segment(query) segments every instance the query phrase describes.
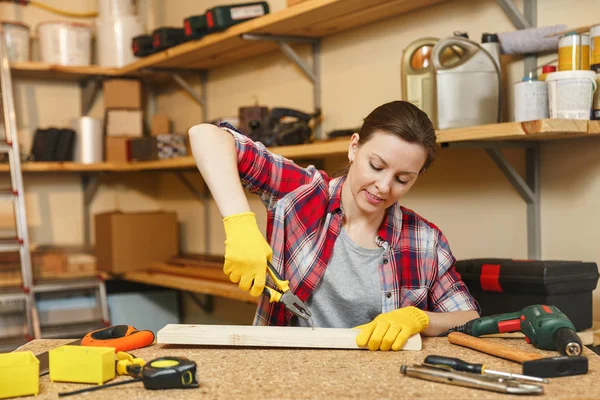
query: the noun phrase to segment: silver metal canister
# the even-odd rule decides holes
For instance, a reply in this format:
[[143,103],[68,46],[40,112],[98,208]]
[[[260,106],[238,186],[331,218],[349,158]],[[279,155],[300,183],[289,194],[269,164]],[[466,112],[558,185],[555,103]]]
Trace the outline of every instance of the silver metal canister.
[[534,120],[548,118],[549,116],[547,83],[544,81],[531,80],[527,80],[516,82],[514,86],[514,120],[517,122]]
[[103,162],[103,149],[104,145],[103,140],[103,127],[102,120],[86,116],[72,119],[72,126],[76,134],[74,149],[74,161],[85,164],[90,164]]

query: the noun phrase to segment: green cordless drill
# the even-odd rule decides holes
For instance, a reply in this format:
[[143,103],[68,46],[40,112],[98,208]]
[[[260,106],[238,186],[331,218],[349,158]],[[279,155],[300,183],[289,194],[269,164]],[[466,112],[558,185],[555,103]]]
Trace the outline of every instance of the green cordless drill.
[[566,356],[578,356],[582,350],[582,342],[575,330],[574,326],[567,316],[554,306],[548,305],[531,305],[517,312],[494,315],[478,318],[451,329],[447,332],[461,332],[475,337],[498,333],[521,332],[525,335],[526,341],[543,350],[556,350]]

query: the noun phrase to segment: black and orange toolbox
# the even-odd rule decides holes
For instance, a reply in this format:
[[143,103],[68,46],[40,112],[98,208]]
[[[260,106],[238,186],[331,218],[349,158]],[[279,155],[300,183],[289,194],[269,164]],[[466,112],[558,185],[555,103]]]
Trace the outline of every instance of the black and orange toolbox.
[[519,310],[533,304],[545,304],[557,306],[573,323],[578,332],[593,327],[592,292],[596,287],[599,276],[597,264],[592,262],[550,260],[546,261],[537,261],[490,258],[488,259],[472,259],[456,261],[456,269],[472,295],[481,307],[482,316],[486,316]]

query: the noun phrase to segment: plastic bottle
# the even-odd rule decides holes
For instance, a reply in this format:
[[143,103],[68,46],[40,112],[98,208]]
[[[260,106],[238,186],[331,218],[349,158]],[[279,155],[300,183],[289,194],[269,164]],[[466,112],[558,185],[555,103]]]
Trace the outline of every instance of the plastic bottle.
[[495,61],[498,67],[499,71],[501,70],[500,57],[500,45],[499,40],[497,34],[483,33],[481,42],[482,47],[487,50]]

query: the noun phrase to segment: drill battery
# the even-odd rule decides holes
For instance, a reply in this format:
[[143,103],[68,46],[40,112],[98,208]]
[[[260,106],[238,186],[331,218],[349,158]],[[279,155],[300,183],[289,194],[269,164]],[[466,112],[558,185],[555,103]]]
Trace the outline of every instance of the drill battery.
[[544,304],[556,306],[572,321],[577,331],[581,331],[590,328],[593,324],[592,301],[592,292],[596,287],[599,276],[597,264],[592,262],[570,261],[534,261],[533,260],[491,259],[473,259],[456,261],[456,270],[481,308],[481,316],[486,316],[513,312],[533,304]]
[[187,41],[184,32],[184,28],[161,27],[154,30],[152,34],[152,46],[154,51],[161,51],[173,47]]
[[203,37],[209,33],[205,14],[187,17],[184,21],[184,34],[187,39],[199,39]]
[[263,16],[269,13],[269,4],[265,1],[258,2],[252,2],[233,5],[213,7],[205,12],[208,33],[226,30],[228,28],[232,26],[246,21],[252,19]]
[[144,57],[154,53],[155,51],[152,45],[152,35],[140,35],[132,38],[132,49],[134,56],[139,57]]

